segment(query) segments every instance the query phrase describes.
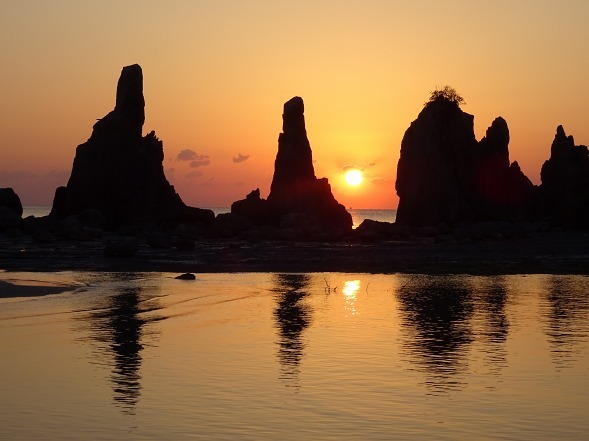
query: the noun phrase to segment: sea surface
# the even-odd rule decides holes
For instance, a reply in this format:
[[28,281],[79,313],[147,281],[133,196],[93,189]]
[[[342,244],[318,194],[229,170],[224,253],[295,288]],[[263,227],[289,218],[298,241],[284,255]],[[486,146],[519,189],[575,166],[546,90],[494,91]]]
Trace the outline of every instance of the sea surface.
[[71,291],[47,296],[0,298],[0,440],[196,440],[584,440],[589,432],[589,276],[518,275],[490,277],[327,273],[302,274],[244,273],[198,275],[195,281],[176,280],[173,273],[104,273],[82,272],[36,273],[0,272],[0,290],[15,284],[72,287]]
[[[364,219],[369,219],[386,222],[394,222],[396,217],[396,210],[392,209],[350,209],[347,210],[351,214],[353,222],[353,228],[357,228]],[[48,215],[51,210],[51,206],[23,206],[23,218],[30,216],[41,217]],[[229,207],[212,207],[211,210],[217,215],[223,213],[228,213],[231,211]]]

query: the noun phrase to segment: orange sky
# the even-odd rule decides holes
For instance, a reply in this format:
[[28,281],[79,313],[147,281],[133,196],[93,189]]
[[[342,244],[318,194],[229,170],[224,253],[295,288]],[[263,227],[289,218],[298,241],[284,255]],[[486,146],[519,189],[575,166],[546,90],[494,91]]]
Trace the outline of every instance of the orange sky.
[[[436,86],[451,85],[466,99],[465,111],[475,115],[475,131],[479,139],[497,115],[506,118],[511,132],[510,156],[536,184],[542,162],[549,157],[551,143],[558,123],[581,144],[588,144],[589,62],[587,55],[589,4],[586,0],[534,1],[489,1],[299,0],[292,2],[273,0],[100,1],[0,1],[0,46],[2,57],[0,92],[0,187],[13,186],[25,205],[50,204],[56,187],[67,183],[76,147],[90,137],[93,123],[114,108],[117,79],[123,66],[138,63],[143,67],[146,114],[145,134],[153,129],[164,142],[166,175],[187,204],[204,207],[227,206],[259,186],[265,198],[270,186],[284,102],[297,94],[305,100],[307,129],[313,152],[317,177],[328,177],[336,198],[349,208],[394,208],[397,204],[394,182],[402,135]],[[365,182],[355,189],[345,184],[342,170],[351,165],[365,170]],[[196,162],[176,159],[183,150],[193,151]]]

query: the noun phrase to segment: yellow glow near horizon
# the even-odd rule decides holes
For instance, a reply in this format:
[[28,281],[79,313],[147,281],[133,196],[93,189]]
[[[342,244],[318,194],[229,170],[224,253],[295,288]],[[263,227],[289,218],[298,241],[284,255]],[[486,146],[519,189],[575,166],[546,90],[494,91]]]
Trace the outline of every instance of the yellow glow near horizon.
[[349,169],[345,174],[345,180],[347,184],[353,186],[357,186],[361,184],[363,180],[363,176],[361,171],[357,169]]

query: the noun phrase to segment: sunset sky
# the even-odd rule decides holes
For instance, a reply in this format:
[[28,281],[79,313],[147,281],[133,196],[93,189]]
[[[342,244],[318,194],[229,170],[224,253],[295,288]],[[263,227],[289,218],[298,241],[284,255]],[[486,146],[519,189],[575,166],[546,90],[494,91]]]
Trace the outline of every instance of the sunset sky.
[[[510,155],[534,183],[539,183],[540,166],[549,156],[556,128],[560,123],[578,144],[589,144],[589,2],[585,0],[404,1],[384,0],[228,0],[156,1],[0,0],[0,51],[2,55],[0,90],[0,187],[13,187],[25,205],[51,204],[55,188],[68,182],[76,146],[88,140],[94,123],[114,108],[117,79],[123,66],[138,63],[143,67],[146,114],[144,133],[154,130],[164,143],[166,176],[187,204],[202,207],[226,207],[259,186],[263,198],[268,195],[277,148],[283,103],[295,95],[304,99],[308,135],[313,152],[317,177],[328,177],[336,199],[349,208],[396,208],[398,200],[393,186],[402,136],[436,86],[451,85],[466,99],[465,111],[475,116],[475,132],[479,140],[497,115],[506,118],[511,134]],[[346,184],[343,170],[353,166],[364,172],[364,181],[356,187]]]

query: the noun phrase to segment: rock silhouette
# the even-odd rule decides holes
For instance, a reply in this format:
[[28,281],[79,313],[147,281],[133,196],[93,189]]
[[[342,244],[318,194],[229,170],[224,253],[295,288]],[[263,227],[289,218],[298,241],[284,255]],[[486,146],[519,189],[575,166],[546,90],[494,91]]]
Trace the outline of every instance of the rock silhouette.
[[19,197],[12,188],[0,188],[0,232],[11,231],[16,232],[22,225],[23,220],[22,219],[23,208]]
[[142,68],[136,64],[123,68],[117,87],[115,109],[94,124],[92,134],[87,142],[77,147],[71,175],[66,187],[59,187],[56,191],[51,214],[59,218],[77,214],[89,209],[98,209],[103,214],[108,228],[140,223],[159,224],[163,222],[177,223],[182,220],[199,221],[210,224],[214,218],[213,211],[187,207],[165,177],[162,164],[164,157],[162,141],[158,139],[153,131],[142,137],[142,130],[145,118]]
[[252,221],[256,225],[269,225],[275,223],[273,218],[271,215],[267,200],[261,198],[259,187],[248,194],[245,199],[233,202],[231,206],[231,213],[236,215],[245,217]]
[[478,143],[474,134],[474,117],[460,109],[459,104],[440,95],[434,100],[430,101],[411,124],[403,137],[397,171],[396,189],[400,199],[397,214],[397,222],[401,224],[423,226],[504,220],[524,219],[534,198],[535,187],[523,173],[516,162],[510,165],[508,148],[509,132],[507,124],[503,118],[497,118],[488,129],[484,138]]
[[270,192],[267,201],[260,198],[259,190],[255,190],[244,200],[235,202],[232,206],[232,213],[245,216],[260,224],[279,225],[283,228],[299,230],[312,230],[317,229],[330,232],[338,232],[352,231],[352,218],[343,205],[339,204],[332,194],[327,178],[316,178],[312,159],[312,152],[305,127],[304,110],[304,103],[301,97],[295,97],[284,104],[283,121],[283,130],[279,137],[275,168]]
[[506,121],[499,116],[494,121],[474,150],[474,171],[473,178],[475,185],[476,214],[479,220],[521,220],[528,219],[532,216],[532,212],[537,190],[529,179],[523,174],[517,161],[510,164],[508,147],[509,141],[509,131]]
[[16,193],[12,188],[0,188],[0,207],[6,207],[10,209],[17,215],[21,217],[23,213],[23,209],[21,201],[19,197]]
[[558,126],[554,140],[551,147],[551,156],[543,165],[541,171],[541,190],[544,198],[546,210],[556,224],[573,228],[589,228],[589,159],[588,148],[583,145],[576,146],[572,136],[567,136],[562,126]]

